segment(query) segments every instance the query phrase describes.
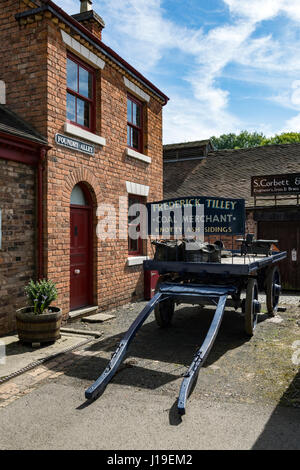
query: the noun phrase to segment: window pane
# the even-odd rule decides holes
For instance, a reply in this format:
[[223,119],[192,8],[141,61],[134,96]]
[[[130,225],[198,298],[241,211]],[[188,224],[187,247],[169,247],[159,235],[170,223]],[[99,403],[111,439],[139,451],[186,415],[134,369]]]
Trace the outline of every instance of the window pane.
[[137,105],[136,108],[136,124],[139,128],[141,125],[141,107]]
[[73,190],[72,190],[70,203],[72,204],[79,205],[87,205],[87,204],[84,193],[80,186],[78,184],[74,186]]
[[136,212],[134,215],[129,215],[128,213],[128,222],[129,224],[134,223],[135,219],[137,219],[140,215],[139,206],[140,208],[141,201],[137,199],[138,200],[129,200],[129,209],[132,205],[137,204],[138,206]]
[[136,103],[133,103],[133,114],[132,121],[134,125],[137,125],[137,118],[136,120],[137,114],[137,107]]
[[136,129],[132,128],[132,141],[131,146],[136,149],[139,149],[139,131]]
[[67,119],[74,122],[76,121],[75,106],[75,97],[69,93],[67,93]]
[[127,99],[127,120],[128,122],[132,122],[132,104],[131,100]]
[[78,68],[77,64],[72,61],[72,60],[68,58],[67,61],[67,87],[77,92],[78,90]]
[[129,237],[128,240],[128,248],[129,252],[138,252],[138,240],[134,240]]
[[77,99],[77,123],[85,127],[90,127],[89,110],[90,107],[88,103],[78,98]]
[[79,66],[79,92],[80,94],[89,98],[92,98],[92,74],[86,70]]
[[131,146],[132,136],[131,127],[129,126],[127,126],[127,145],[130,146]]

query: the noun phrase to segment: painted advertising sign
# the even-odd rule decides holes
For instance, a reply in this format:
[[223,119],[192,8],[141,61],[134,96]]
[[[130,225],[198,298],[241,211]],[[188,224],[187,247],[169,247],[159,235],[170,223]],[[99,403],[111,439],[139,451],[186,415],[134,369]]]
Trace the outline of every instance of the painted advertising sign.
[[251,195],[254,196],[284,195],[293,194],[300,194],[300,173],[293,173],[291,174],[271,175],[259,176],[255,176],[251,178]]
[[194,196],[175,199],[170,199],[147,204],[148,214],[148,234],[154,236],[167,236],[171,235],[178,236],[188,236],[197,233],[204,235],[243,235],[245,232],[245,199],[237,199],[201,196],[197,197]]

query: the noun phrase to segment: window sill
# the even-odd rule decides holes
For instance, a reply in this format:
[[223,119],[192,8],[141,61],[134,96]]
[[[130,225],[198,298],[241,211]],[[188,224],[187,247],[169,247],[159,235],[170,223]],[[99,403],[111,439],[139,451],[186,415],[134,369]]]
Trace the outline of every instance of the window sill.
[[91,132],[85,130],[77,126],[67,122],[64,126],[64,131],[69,134],[74,136],[79,137],[99,145],[104,146],[106,145],[106,139]]
[[130,148],[126,148],[126,155],[133,158],[137,159],[149,164],[151,163],[151,158],[134,150]]
[[127,265],[130,266],[142,265],[144,260],[146,260],[150,258],[147,256],[129,256],[127,261]]

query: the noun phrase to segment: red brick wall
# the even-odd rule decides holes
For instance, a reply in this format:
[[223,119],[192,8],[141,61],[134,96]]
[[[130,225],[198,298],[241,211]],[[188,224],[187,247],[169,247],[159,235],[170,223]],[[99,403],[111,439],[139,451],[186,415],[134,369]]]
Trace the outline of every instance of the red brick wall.
[[[97,71],[97,133],[106,139],[106,147],[96,146],[95,156],[90,156],[55,145],[55,133],[64,133],[64,125],[66,121],[66,62],[67,52],[61,36],[60,25],[47,17],[34,19],[28,24],[19,25],[13,17],[18,11],[19,2],[7,0],[4,8],[0,12],[0,43],[1,51],[0,78],[7,83],[7,105],[34,126],[47,137],[52,148],[48,153],[44,174],[44,254],[45,276],[56,282],[59,293],[58,303],[66,317],[69,311],[70,243],[70,196],[75,183],[84,182],[90,191],[94,206],[94,230],[97,224],[96,209],[100,203],[112,203],[118,208],[119,196],[128,196],[125,182],[129,181],[149,186],[150,190],[148,201],[162,199],[162,105],[152,97],[145,107],[145,127],[147,131],[144,153],[151,157],[152,161],[150,165],[126,156],[125,152],[127,140],[127,94],[122,73],[107,62],[103,71]],[[94,236],[93,270],[94,278],[94,303],[104,309],[142,297],[143,290],[143,277],[142,266],[127,267],[128,249],[126,240],[114,240],[100,241]],[[22,10],[28,8],[20,2]]]
[[[53,73],[53,81],[48,80],[48,139],[53,148],[49,153],[47,172],[47,210],[48,276],[58,283],[61,304],[65,313],[69,310],[69,217],[70,213],[69,204],[71,191],[76,183],[82,181],[87,183],[96,206],[101,203],[112,203],[118,210],[119,196],[128,196],[126,189],[126,181],[136,182],[140,184],[150,186],[149,200],[162,198],[162,143],[161,138],[162,114],[161,105],[151,98],[150,104],[145,108],[146,126],[148,131],[146,152],[152,159],[151,165],[125,156],[125,151],[127,144],[127,93],[121,73],[106,64],[103,70],[97,72],[97,133],[106,139],[106,147],[97,146],[93,157],[59,147],[54,144],[55,133],[63,131],[66,112],[66,50],[58,28],[53,27],[49,30],[48,57],[49,64],[59,64]],[[94,245],[94,256],[95,302],[102,310],[141,297],[143,293],[143,275],[141,266],[135,267],[127,267],[128,249],[127,240],[115,240],[99,241],[95,236]]]
[[29,8],[21,2],[17,2],[13,0],[6,0],[1,2],[0,15],[0,55],[1,59],[0,68],[0,80],[4,80],[6,84],[7,100],[7,105],[14,111],[38,129],[41,133],[46,134],[47,94],[47,78],[46,45],[47,27],[45,23],[41,21],[35,21],[29,27],[21,26],[15,19],[15,14],[20,12]]
[[0,159],[0,208],[2,212],[2,247],[0,251],[0,334],[4,334],[15,329],[15,310],[25,305],[24,286],[29,280],[35,276],[36,253],[34,248],[35,244],[35,170],[30,166]]
[[102,40],[102,29],[103,29],[96,21],[92,20],[86,20],[84,21],[80,21],[80,23],[84,26],[91,32],[100,40]]

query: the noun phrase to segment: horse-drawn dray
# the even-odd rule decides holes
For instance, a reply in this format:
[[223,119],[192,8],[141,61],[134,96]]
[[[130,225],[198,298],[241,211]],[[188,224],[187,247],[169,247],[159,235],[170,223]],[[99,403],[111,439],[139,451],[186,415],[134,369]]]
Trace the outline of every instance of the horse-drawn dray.
[[[252,235],[244,236],[244,209],[242,203],[242,215],[231,213],[232,217],[223,221],[223,227],[229,227],[231,235],[243,235],[242,239],[235,238],[231,248],[225,247],[221,240],[214,239],[213,243],[188,239],[155,240],[156,251],[153,258],[144,261],[144,270],[158,271],[159,277],[155,294],[135,320],[119,344],[104,372],[86,392],[86,399],[94,399],[98,397],[112,378],[127,353],[128,348],[136,333],[154,309],[156,323],[161,327],[167,327],[171,325],[176,305],[181,303],[205,305],[212,305],[216,306],[209,330],[203,343],[196,353],[192,362],[183,378],[178,399],[178,413],[184,414],[188,397],[196,381],[200,369],[203,365],[213,345],[220,327],[226,306],[241,309],[244,315],[244,333],[251,337],[255,330],[261,307],[258,293],[264,290],[268,314],[272,316],[276,314],[279,302],[281,287],[280,273],[278,263],[286,257],[286,252],[279,252],[275,240],[255,240]],[[215,214],[220,207],[210,207],[211,211],[204,212],[204,224],[202,228],[206,229],[205,216]],[[239,249],[233,248],[237,244],[241,245]],[[161,225],[157,226],[161,235]],[[220,227],[220,222],[214,225]]]

